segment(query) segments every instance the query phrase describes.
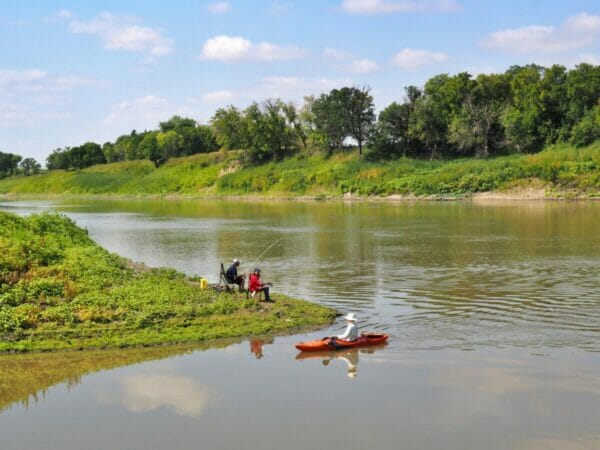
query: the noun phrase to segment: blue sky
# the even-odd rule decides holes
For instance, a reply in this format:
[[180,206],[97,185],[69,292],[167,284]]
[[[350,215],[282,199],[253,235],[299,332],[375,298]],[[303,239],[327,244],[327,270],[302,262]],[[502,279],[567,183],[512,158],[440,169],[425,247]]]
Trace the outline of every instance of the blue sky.
[[467,71],[473,74],[504,71],[511,65],[535,62],[544,65],[559,63],[571,67],[582,61],[600,65],[600,2],[596,0],[522,0],[518,1],[448,0],[273,0],[185,1],[171,2],[148,0],[88,1],[0,1],[0,150],[34,157],[42,163],[53,148],[77,145],[89,140],[103,143],[129,131],[155,128],[160,121],[178,113],[206,123],[216,108],[230,104],[243,107],[253,100],[280,97],[300,104],[304,95],[325,92],[344,85],[370,85],[378,108],[402,98],[404,85],[421,85],[434,74]]

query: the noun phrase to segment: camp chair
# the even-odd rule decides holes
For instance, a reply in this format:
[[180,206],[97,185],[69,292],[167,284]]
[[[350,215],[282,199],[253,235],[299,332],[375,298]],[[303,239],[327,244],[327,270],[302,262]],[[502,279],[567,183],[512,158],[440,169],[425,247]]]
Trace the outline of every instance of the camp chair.
[[253,299],[257,298],[260,302],[260,300],[264,300],[264,293],[261,289],[261,291],[250,292],[248,288],[247,293],[247,299],[249,295],[252,299]]
[[233,292],[236,285],[235,283],[231,283],[227,278],[223,263],[221,263],[220,266],[219,285],[222,289],[223,290],[227,292]]

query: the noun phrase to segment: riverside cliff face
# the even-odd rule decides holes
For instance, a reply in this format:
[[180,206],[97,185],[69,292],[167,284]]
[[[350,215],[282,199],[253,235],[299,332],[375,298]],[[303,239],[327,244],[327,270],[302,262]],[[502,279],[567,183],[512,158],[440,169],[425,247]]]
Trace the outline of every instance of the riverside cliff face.
[[337,154],[331,157],[299,155],[280,162],[242,168],[237,160],[225,160],[214,154],[205,154],[171,160],[157,169],[150,161],[133,161],[95,166],[78,171],[52,171],[37,175],[6,178],[0,181],[0,194],[8,195],[17,194],[155,196],[184,196],[199,197],[222,196],[252,196],[290,198],[344,198],[438,199],[479,197],[484,192],[490,198],[600,198],[600,142],[579,150],[569,146],[554,146],[534,155],[514,155],[485,160],[479,159],[465,159],[445,161],[431,161],[403,159],[386,162],[370,162],[353,153]]

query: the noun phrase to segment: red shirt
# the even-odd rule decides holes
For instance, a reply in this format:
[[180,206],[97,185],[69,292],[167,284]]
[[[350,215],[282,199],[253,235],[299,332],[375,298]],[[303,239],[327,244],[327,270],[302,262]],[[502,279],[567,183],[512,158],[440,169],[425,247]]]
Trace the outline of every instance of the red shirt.
[[262,283],[260,279],[261,278],[254,273],[250,275],[249,282],[249,288],[250,292],[255,292],[261,289],[262,287]]

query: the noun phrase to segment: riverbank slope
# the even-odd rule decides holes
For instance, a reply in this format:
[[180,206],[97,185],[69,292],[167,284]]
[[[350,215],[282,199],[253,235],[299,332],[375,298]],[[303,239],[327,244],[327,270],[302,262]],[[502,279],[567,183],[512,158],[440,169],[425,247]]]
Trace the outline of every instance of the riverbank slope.
[[327,158],[319,154],[302,154],[280,161],[252,167],[242,167],[234,153],[218,152],[174,159],[157,169],[150,161],[136,161],[99,165],[77,171],[54,171],[32,176],[11,177],[0,181],[0,194],[8,195],[17,194],[155,196],[209,197],[214,196],[257,196],[291,198],[305,197],[320,198],[340,197],[365,198],[470,198],[476,194],[493,192],[500,197],[506,194],[511,198],[600,198],[600,141],[581,149],[565,145],[552,146],[537,154],[505,156],[486,160],[478,159],[462,159],[443,161],[416,160],[407,158],[388,162],[372,162],[359,157],[355,152],[338,154]]
[[276,304],[259,303],[240,294],[218,293],[211,289],[199,289],[182,274],[170,269],[140,270],[122,258],[105,250],[90,239],[86,231],[78,227],[68,218],[55,214],[42,214],[23,218],[0,211],[0,352],[17,351],[39,351],[157,345],[169,343],[194,342],[241,336],[287,333],[294,330],[313,328],[331,323],[337,313],[330,308],[276,294]]

